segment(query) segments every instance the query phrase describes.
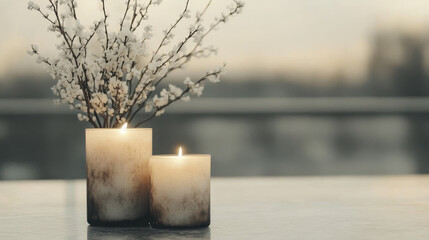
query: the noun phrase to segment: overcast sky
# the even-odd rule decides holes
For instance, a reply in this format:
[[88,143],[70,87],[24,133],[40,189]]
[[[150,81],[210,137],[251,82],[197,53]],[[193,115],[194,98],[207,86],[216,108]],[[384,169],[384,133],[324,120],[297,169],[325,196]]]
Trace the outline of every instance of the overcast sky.
[[[208,39],[207,43],[219,47],[219,54],[209,60],[193,64],[188,70],[192,72],[227,62],[229,74],[243,75],[257,72],[270,74],[286,73],[314,75],[327,77],[340,73],[347,75],[352,79],[360,79],[364,75],[370,48],[370,36],[379,28],[399,28],[411,31],[422,31],[429,28],[429,0],[361,0],[357,1],[331,0],[248,0],[242,15],[233,18],[228,24],[223,26]],[[35,64],[33,59],[26,55],[29,43],[36,43],[48,56],[56,53],[53,44],[56,38],[46,31],[47,23],[35,12],[27,11],[27,0],[2,0],[0,11],[0,78],[19,72],[44,70]],[[155,29],[159,32],[178,15],[185,1],[175,0],[165,0],[153,13],[150,19]],[[95,20],[99,5],[97,0],[78,1],[80,4],[78,12],[85,21]],[[113,9],[112,20],[113,25],[118,22],[119,12],[123,7],[122,0],[110,0],[109,11]],[[220,12],[230,1],[226,0],[215,0],[210,13]],[[191,6],[195,9],[201,6],[202,0],[191,0]],[[48,5],[46,0],[38,1],[32,0],[42,6]],[[209,15],[208,21],[215,15]]]

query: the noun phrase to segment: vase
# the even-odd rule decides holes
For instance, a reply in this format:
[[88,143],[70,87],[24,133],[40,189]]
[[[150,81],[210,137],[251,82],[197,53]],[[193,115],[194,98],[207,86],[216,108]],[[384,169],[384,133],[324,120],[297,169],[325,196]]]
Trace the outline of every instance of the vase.
[[86,156],[87,178],[87,220],[89,224],[99,226],[146,226],[149,222],[149,159],[152,154],[152,129],[137,128],[124,130],[116,129],[86,129]]

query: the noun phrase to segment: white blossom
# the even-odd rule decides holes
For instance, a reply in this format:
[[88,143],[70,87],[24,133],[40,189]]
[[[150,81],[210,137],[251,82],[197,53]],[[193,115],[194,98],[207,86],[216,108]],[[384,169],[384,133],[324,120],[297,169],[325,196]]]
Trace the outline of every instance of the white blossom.
[[161,107],[167,104],[169,99],[168,94],[168,93],[165,88],[161,92],[159,98],[158,95],[155,95],[153,99],[153,102],[156,107]]
[[175,86],[171,84],[169,84],[169,88],[170,92],[175,98],[179,97],[182,93],[183,91],[182,89]]
[[188,86],[191,86],[195,83],[192,82],[190,77],[186,77],[184,81],[184,84]]
[[155,0],[152,2],[156,5],[157,5],[161,4],[162,0]]
[[[185,69],[188,62],[196,58],[205,58],[217,53],[213,46],[206,47],[201,43],[206,35],[233,16],[240,12],[243,6],[242,2],[234,0],[224,13],[206,29],[201,24],[205,9],[196,13],[195,20],[188,20],[193,23],[188,28],[188,35],[183,38],[176,36],[177,27],[183,19],[192,18],[191,11],[188,7],[188,2],[176,21],[163,31],[159,43],[153,40],[154,31],[152,26],[147,24],[148,12],[152,5],[159,5],[161,0],[145,2],[137,0],[133,4],[127,5],[119,28],[111,27],[109,13],[102,12],[102,19],[95,20],[90,26],[86,26],[75,16],[77,4],[74,0],[54,0],[43,10],[33,1],[28,2],[28,10],[35,10],[48,21],[47,30],[55,33],[58,39],[54,45],[58,51],[57,57],[51,58],[41,57],[37,45],[31,45],[28,54],[35,56],[37,62],[44,64],[48,73],[57,81],[51,89],[58,98],[54,102],[68,104],[70,109],[78,112],[78,120],[83,121],[88,121],[95,127],[116,127],[127,121],[132,121],[137,112],[142,109],[149,114],[148,118],[137,125],[162,114],[169,105],[177,100],[190,101],[189,94],[202,95],[205,81],[218,82],[223,68],[209,71],[199,79],[192,81],[188,76],[181,85],[168,84],[168,89],[161,89],[159,83],[166,80],[170,73],[179,69]],[[103,0],[100,4],[105,7]]]
[[165,112],[165,108],[164,108],[160,110],[159,109],[156,113],[156,116],[160,116],[161,115]]
[[80,113],[79,112],[77,116],[80,121],[88,121],[89,120],[88,116],[86,116]]
[[31,1],[29,1],[28,4],[28,9],[31,10],[38,10],[36,11],[40,10],[40,9],[39,5]]
[[150,25],[148,25],[144,27],[144,31],[143,38],[148,39],[148,40],[152,38],[153,34],[152,33],[153,29],[152,31],[152,26]]
[[180,99],[185,102],[191,101],[190,100],[190,96],[188,95],[189,96],[185,96]]
[[145,112],[151,112],[153,109],[153,105],[151,104],[146,104],[145,107]]
[[190,89],[190,91],[192,94],[196,94],[197,96],[201,96],[203,92],[204,88],[205,87],[201,84],[194,84]]

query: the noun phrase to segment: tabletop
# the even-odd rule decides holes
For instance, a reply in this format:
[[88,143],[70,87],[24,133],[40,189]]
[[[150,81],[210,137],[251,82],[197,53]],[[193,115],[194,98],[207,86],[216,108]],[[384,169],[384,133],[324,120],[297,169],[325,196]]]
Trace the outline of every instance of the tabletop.
[[144,227],[140,228],[106,228],[89,226],[86,221],[86,188],[84,180],[66,181],[8,181],[0,182],[0,239],[71,239],[289,239],[429,239],[429,176],[414,175],[410,176],[334,177],[289,177],[267,178],[212,178],[211,203],[211,225],[207,228],[181,230]]

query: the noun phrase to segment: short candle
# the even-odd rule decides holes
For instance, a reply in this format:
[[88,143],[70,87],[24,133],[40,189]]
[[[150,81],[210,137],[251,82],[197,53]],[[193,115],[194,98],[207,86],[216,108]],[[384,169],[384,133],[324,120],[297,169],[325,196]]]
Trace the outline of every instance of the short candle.
[[143,128],[127,129],[124,127],[121,129],[86,129],[86,152],[87,174],[87,221],[92,225],[135,225],[140,226],[149,224],[149,159],[152,154],[152,129]]
[[195,154],[181,155],[181,147],[178,155],[155,155],[150,158],[150,176],[151,180],[150,197],[150,222],[153,227],[205,227],[210,225],[210,175],[211,155],[205,154]]

